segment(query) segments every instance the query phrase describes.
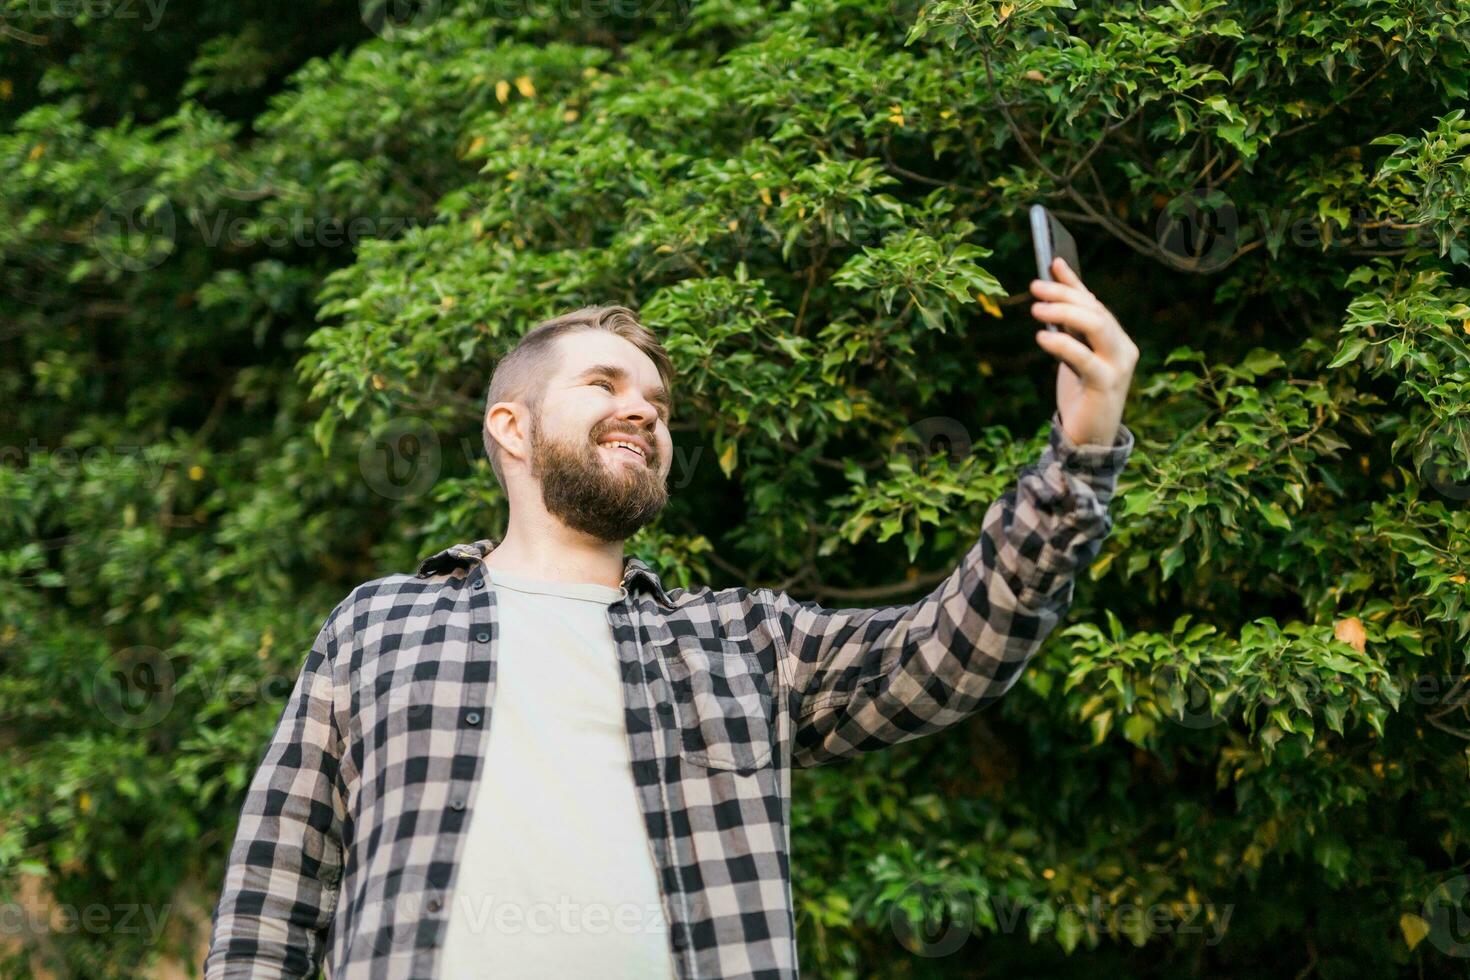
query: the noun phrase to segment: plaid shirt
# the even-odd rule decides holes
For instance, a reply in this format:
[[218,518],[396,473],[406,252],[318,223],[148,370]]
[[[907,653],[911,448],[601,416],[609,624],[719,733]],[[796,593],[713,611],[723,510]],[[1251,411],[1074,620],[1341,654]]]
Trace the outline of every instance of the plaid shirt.
[[[651,847],[678,977],[792,979],[798,976],[790,862],[790,771],[857,755],[943,730],[1003,696],[1071,603],[1075,577],[1093,560],[1112,525],[1107,506],[1134,439],[1125,425],[1112,447],[1073,445],[1055,415],[1040,460],[1021,469],[1016,486],[987,510],[980,537],[950,576],[916,603],[875,608],[828,609],[769,589],[665,589],[650,566],[630,556],[622,579],[628,595],[606,608],[621,669],[633,780]],[[434,978],[495,706],[497,607],[481,560],[497,543],[488,539],[456,545],[425,558],[414,575],[395,574],[360,585],[332,611],[317,636],[246,796],[214,920],[205,978],[313,976],[325,952],[332,978]]]

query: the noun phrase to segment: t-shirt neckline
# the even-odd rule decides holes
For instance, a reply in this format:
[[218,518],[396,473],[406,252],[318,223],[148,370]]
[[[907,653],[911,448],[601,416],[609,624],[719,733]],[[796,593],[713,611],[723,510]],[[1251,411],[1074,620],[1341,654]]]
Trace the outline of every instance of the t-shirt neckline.
[[483,572],[492,587],[509,589],[520,592],[595,601],[605,604],[610,604],[624,597],[627,589],[622,586],[615,588],[595,583],[568,582],[544,580],[487,568]]

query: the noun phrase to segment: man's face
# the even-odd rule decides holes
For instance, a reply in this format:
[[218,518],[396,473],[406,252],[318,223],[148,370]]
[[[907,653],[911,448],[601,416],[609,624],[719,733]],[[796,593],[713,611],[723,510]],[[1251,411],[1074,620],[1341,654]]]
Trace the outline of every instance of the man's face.
[[[666,478],[671,465],[672,443],[667,426],[667,404],[660,396],[662,381],[652,360],[627,340],[605,331],[578,331],[558,338],[559,364],[547,386],[539,415],[530,421],[531,475],[539,480],[546,509],[569,527],[608,541],[625,540],[656,517],[668,501]],[[633,442],[637,450],[607,444],[615,438]]]

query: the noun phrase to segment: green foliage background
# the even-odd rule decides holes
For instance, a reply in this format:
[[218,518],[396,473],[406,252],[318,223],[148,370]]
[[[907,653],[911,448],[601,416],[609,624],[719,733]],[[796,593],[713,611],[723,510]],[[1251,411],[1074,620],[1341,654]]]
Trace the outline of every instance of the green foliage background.
[[[1470,291],[1468,287],[1470,14],[1450,0],[1215,0],[1075,5],[1067,0],[823,0],[516,0],[421,5],[417,18],[378,3],[168,3],[155,23],[142,4],[9,1],[0,28],[0,255],[6,455],[0,481],[0,892],[12,903],[26,879],[71,904],[164,903],[191,881],[213,898],[244,789],[320,619],[349,589],[450,543],[498,533],[506,508],[479,444],[480,403],[493,361],[534,321],[585,303],[626,303],[660,333],[678,366],[674,497],[660,521],[629,544],[677,585],[775,585],[834,606],[913,601],[954,566],[990,503],[1041,448],[1056,368],[1032,341],[1027,203],[1047,201],[1079,235],[1085,277],[1144,351],[1126,417],[1139,441],[1113,506],[1117,524],[1068,617],[1005,701],[947,734],[797,776],[794,843],[802,969],[815,976],[1424,976],[1465,969],[1433,914],[1470,859],[1470,720],[1465,712],[1470,550]],[[145,957],[192,950],[188,934],[19,930],[0,973],[127,977]],[[926,893],[974,934],[948,956],[915,956],[898,941]],[[1223,232],[1192,252],[1170,222],[1191,201],[1209,209]],[[114,675],[151,687],[150,724],[118,724]],[[1096,903],[1164,909],[1167,928],[1077,914]]]

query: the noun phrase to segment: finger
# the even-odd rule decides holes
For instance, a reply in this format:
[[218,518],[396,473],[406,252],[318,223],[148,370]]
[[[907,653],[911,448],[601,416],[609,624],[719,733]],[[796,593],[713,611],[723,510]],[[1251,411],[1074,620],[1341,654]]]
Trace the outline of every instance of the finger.
[[1123,335],[1121,328],[1105,309],[1085,307],[1070,303],[1037,302],[1031,305],[1032,315],[1038,319],[1070,329],[1083,337],[1092,351],[1110,360],[1117,360],[1122,350]]
[[1092,387],[1103,387],[1106,381],[1105,372],[1106,367],[1097,355],[1076,339],[1064,333],[1041,330],[1036,333],[1036,341],[1044,350],[1064,363],[1074,371],[1085,384],[1091,383]]
[[1103,304],[1092,294],[1076,287],[1058,282],[1035,279],[1031,283],[1031,292],[1039,299],[1061,302],[1069,302],[1088,307],[1103,308]]
[[1057,256],[1053,258],[1052,269],[1052,274],[1062,283],[1081,290],[1088,295],[1092,295],[1080,278],[1076,271],[1071,268],[1062,257]]

